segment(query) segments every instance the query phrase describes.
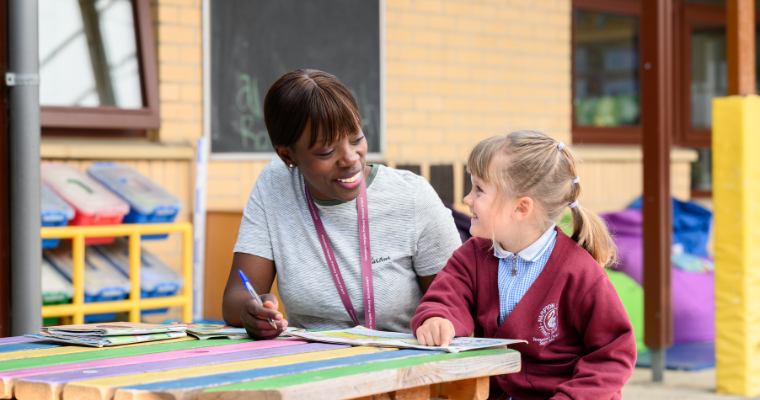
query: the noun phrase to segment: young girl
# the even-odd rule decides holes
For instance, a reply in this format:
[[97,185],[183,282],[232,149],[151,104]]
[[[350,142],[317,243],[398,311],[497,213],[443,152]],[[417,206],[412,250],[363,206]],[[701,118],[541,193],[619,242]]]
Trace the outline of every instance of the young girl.
[[[636,358],[636,346],[631,323],[615,290],[600,265],[607,265],[614,261],[615,248],[606,226],[599,217],[579,206],[580,180],[576,173],[576,158],[565,145],[540,132],[520,131],[504,136],[493,137],[478,144],[469,156],[468,169],[472,175],[473,189],[464,199],[472,214],[470,233],[474,236],[455,252],[423,298],[411,323],[412,330],[423,345],[448,345],[454,336],[525,339],[529,343],[512,346],[523,356],[521,372],[491,378],[491,399],[620,399],[622,387],[632,374]],[[574,226],[572,239],[555,227],[567,206],[571,209]]]

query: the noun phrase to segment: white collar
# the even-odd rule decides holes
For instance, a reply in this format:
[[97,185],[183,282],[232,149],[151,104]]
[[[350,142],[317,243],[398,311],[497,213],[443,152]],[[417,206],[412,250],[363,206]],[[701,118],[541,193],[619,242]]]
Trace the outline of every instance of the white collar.
[[[519,257],[529,262],[533,262],[543,254],[549,246],[548,245],[552,238],[556,235],[555,224],[553,223],[550,228],[545,231],[539,239],[529,246],[518,253],[517,254]],[[498,242],[494,242],[494,256],[498,258],[511,258],[514,253],[504,250]]]

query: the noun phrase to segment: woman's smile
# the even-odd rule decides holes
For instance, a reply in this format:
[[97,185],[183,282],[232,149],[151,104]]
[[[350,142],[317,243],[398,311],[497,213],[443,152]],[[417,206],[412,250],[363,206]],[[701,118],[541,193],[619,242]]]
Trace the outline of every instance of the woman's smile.
[[346,189],[353,189],[359,186],[360,182],[361,173],[361,169],[354,171],[344,175],[334,180],[338,185]]

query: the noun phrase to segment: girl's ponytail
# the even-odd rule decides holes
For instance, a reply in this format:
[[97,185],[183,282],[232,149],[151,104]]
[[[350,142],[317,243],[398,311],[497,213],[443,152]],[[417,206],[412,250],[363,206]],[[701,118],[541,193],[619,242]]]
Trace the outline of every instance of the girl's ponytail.
[[605,222],[596,214],[586,209],[579,204],[578,199],[581,193],[580,178],[577,171],[577,165],[579,161],[573,151],[565,147],[564,143],[559,142],[560,157],[559,164],[563,169],[568,171],[570,175],[575,177],[571,182],[569,197],[572,202],[568,205],[571,211],[573,223],[573,232],[572,239],[588,252],[601,266],[607,266],[614,265],[616,261],[616,246]]
[[592,256],[600,265],[605,266],[613,265],[616,260],[616,247],[606,224],[598,215],[585,209],[579,204],[571,208],[573,223],[573,233],[572,238]]

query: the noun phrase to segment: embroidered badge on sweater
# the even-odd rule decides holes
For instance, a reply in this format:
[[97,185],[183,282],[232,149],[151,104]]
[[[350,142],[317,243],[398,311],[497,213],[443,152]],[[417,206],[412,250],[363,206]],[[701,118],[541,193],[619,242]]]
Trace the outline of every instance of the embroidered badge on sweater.
[[540,313],[538,319],[539,329],[544,336],[543,338],[534,337],[532,341],[538,342],[542,347],[553,341],[558,337],[558,303],[550,303],[543,308]]

